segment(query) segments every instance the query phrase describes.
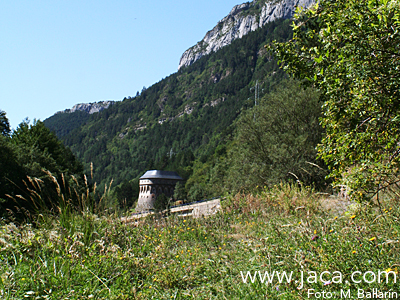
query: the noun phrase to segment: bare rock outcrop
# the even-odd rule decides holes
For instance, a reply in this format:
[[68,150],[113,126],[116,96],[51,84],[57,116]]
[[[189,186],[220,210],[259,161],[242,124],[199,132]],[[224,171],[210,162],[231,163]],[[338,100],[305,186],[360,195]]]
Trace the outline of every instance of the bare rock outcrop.
[[203,39],[194,46],[184,52],[180,60],[178,69],[184,66],[188,66],[203,56],[216,51],[225,46],[230,44],[234,40],[242,37],[252,31],[254,31],[268,23],[281,18],[291,18],[294,14],[296,7],[300,7],[307,8],[314,4],[316,0],[269,0],[264,2],[256,1],[246,3],[235,6],[227,16],[220,21],[213,29],[208,32]]
[[100,102],[88,103],[82,103],[74,105],[71,109],[65,109],[67,110],[56,112],[59,113],[72,113],[76,111],[83,111],[89,114],[91,114],[96,113],[108,108],[109,106],[114,104],[116,102],[114,101],[98,101]]

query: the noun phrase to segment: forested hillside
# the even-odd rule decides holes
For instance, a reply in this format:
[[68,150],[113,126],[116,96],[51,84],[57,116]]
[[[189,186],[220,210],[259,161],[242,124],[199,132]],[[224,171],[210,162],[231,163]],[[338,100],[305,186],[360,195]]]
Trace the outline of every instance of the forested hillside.
[[[399,290],[400,232],[400,95],[400,0],[321,0],[311,10],[298,12],[294,17],[292,39],[288,21],[278,21],[185,68],[152,86],[133,99],[129,97],[102,112],[86,116],[81,126],[72,129],[62,138],[85,164],[88,177],[82,174],[83,167],[69,149],[40,120],[31,124],[26,120],[12,131],[5,112],[0,109],[0,189],[1,299],[8,299],[276,299],[337,298],[339,294],[349,298],[396,298]],[[170,209],[138,218],[115,204],[133,205],[138,177],[148,168],[174,170],[187,179],[185,186],[177,184],[175,198],[197,199],[227,193],[217,214],[197,218],[192,214],[173,214]],[[284,76],[268,53],[272,53],[293,77]],[[322,193],[328,186],[341,187],[341,193]],[[100,191],[95,181],[104,185]],[[90,161],[94,162],[94,179]],[[269,43],[273,37],[281,41]],[[110,190],[112,177],[116,182]],[[61,136],[65,133],[53,128]]]
[[[53,122],[51,127],[84,164],[87,172],[92,162],[94,166],[94,181],[103,186],[112,182],[119,198],[135,199],[137,191],[137,178],[149,169],[175,170],[187,180],[186,191],[190,200],[213,196],[224,191],[223,183],[226,172],[214,180],[210,177],[218,159],[227,157],[232,144],[235,128],[234,122],[242,112],[255,104],[255,84],[259,83],[257,89],[260,99],[269,94],[286,76],[278,67],[277,63],[262,47],[273,40],[286,41],[291,37],[291,20],[277,20],[258,30],[249,34],[218,51],[202,58],[192,65],[181,69],[145,90],[135,97],[128,97],[104,111],[89,116],[85,124],[73,130],[64,136],[61,129],[65,121],[59,123],[58,128]],[[235,188],[242,189],[241,185],[235,184]]]
[[[65,204],[66,199],[61,199],[60,192],[69,191],[69,203],[74,209],[78,204],[76,198],[82,191],[84,185],[83,166],[74,156],[41,121],[35,121],[32,125],[27,121],[23,122],[12,132],[5,112],[0,109],[0,218],[7,217],[12,220],[28,218],[46,208],[53,211],[59,209],[60,203]],[[62,182],[62,187],[55,182]]]
[[79,127],[84,124],[88,120],[90,116],[87,112],[81,111],[76,111],[72,113],[57,113],[44,121],[45,126],[51,130],[60,138],[69,134],[73,130]]

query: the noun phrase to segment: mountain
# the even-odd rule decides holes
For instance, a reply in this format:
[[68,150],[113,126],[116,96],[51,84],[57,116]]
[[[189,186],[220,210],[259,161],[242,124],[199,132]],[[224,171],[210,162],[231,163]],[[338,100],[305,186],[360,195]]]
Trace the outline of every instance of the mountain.
[[73,113],[60,113],[45,121],[46,126],[52,129],[72,151],[84,165],[86,174],[91,173],[91,166],[94,166],[92,183],[96,182],[99,189],[110,188],[111,182],[118,199],[136,199],[138,192],[138,179],[146,170],[155,169],[175,171],[187,181],[184,188],[190,200],[220,195],[224,192],[224,173],[229,167],[227,156],[237,145],[234,139],[239,117],[250,108],[254,107],[254,97],[266,97],[270,92],[275,90],[287,76],[278,66],[272,55],[265,50],[264,46],[274,40],[281,42],[289,40],[292,36],[291,19],[296,5],[310,6],[312,0],[283,0],[267,3],[255,1],[237,6],[208,33],[202,43],[204,47],[199,50],[199,44],[185,52],[182,67],[175,73],[170,75],[144,90],[135,97],[125,98],[94,114],[75,109]]
[[220,21],[213,29],[208,32],[203,39],[194,46],[184,52],[180,60],[178,69],[191,64],[205,55],[215,52],[225,46],[229,45],[233,41],[246,35],[250,32],[254,31],[277,19],[284,19],[291,18],[294,14],[296,7],[309,8],[316,0],[269,0],[271,1],[255,1],[242,4],[235,6],[227,16]]
[[107,100],[109,101],[102,101],[91,103],[83,103],[77,104],[72,107],[72,109],[67,109],[63,111],[57,112],[60,113],[72,113],[76,111],[82,111],[87,113],[90,114],[96,113],[108,108],[111,105],[115,103],[115,101]]
[[[229,141],[234,129],[233,123],[242,111],[254,105],[254,87],[258,80],[260,95],[266,94],[286,76],[284,72],[278,68],[276,61],[266,52],[263,46],[273,40],[283,41],[291,38],[291,21],[280,19],[269,23],[259,29],[248,34],[217,51],[204,56],[191,65],[181,69],[151,86],[134,98],[126,98],[97,113],[90,115],[81,111],[76,111],[70,114],[57,114],[53,117],[59,118],[59,124],[52,123],[52,129],[83,163],[89,175],[91,162],[94,167],[94,181],[101,188],[113,181],[113,185],[128,190],[136,187],[133,180],[149,169],[159,169],[175,171],[185,179],[189,179],[197,167],[216,155],[224,155],[224,147]],[[80,126],[71,129],[70,124],[76,122],[68,117],[84,118]],[[44,124],[49,124],[47,119]],[[202,194],[197,197],[206,196]]]
[[81,126],[89,120],[91,115],[99,112],[110,107],[111,105],[115,104],[115,101],[107,100],[109,101],[102,101],[90,103],[82,103],[74,105],[71,109],[68,109],[58,112],[44,121],[45,126],[54,132],[60,138],[66,135],[73,130]]

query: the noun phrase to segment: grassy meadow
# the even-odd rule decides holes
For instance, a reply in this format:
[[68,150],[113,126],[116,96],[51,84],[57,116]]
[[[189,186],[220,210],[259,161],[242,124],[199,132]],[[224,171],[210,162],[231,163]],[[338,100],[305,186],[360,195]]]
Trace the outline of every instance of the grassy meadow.
[[[29,222],[20,224],[3,221],[0,228],[0,299],[314,299],[329,296],[334,299],[340,298],[339,293],[357,298],[358,289],[362,290],[364,297],[373,296],[374,288],[381,292],[399,292],[400,253],[399,236],[400,231],[398,197],[381,198],[381,206],[359,206],[352,204],[342,211],[329,204],[334,198],[316,193],[311,189],[290,185],[280,185],[269,190],[265,189],[256,195],[240,194],[230,197],[222,202],[223,211],[215,215],[198,219],[173,217],[163,218],[152,216],[135,223],[126,224],[115,214],[100,213],[97,209],[85,207],[75,213],[66,206],[60,207],[57,215],[44,211]],[[270,283],[261,283],[266,271],[275,274]],[[279,278],[283,271],[293,276]],[[351,275],[356,271],[360,271],[352,280]]]

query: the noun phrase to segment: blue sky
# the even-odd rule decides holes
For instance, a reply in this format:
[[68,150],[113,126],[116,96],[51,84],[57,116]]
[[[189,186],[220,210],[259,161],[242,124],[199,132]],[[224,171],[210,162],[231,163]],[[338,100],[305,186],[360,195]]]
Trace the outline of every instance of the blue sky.
[[45,120],[56,112],[73,106],[78,103],[94,102],[102,100],[121,100],[127,96],[133,96],[145,86],[149,86],[177,71],[179,60],[183,52],[203,38],[206,32],[214,27],[218,21],[227,15],[234,6],[245,2],[238,0],[226,0],[220,1],[210,0],[194,1],[188,0],[158,1],[125,1],[112,0],[80,1],[4,0],[0,3],[0,109],[6,112],[12,127],[16,128],[24,118]]

